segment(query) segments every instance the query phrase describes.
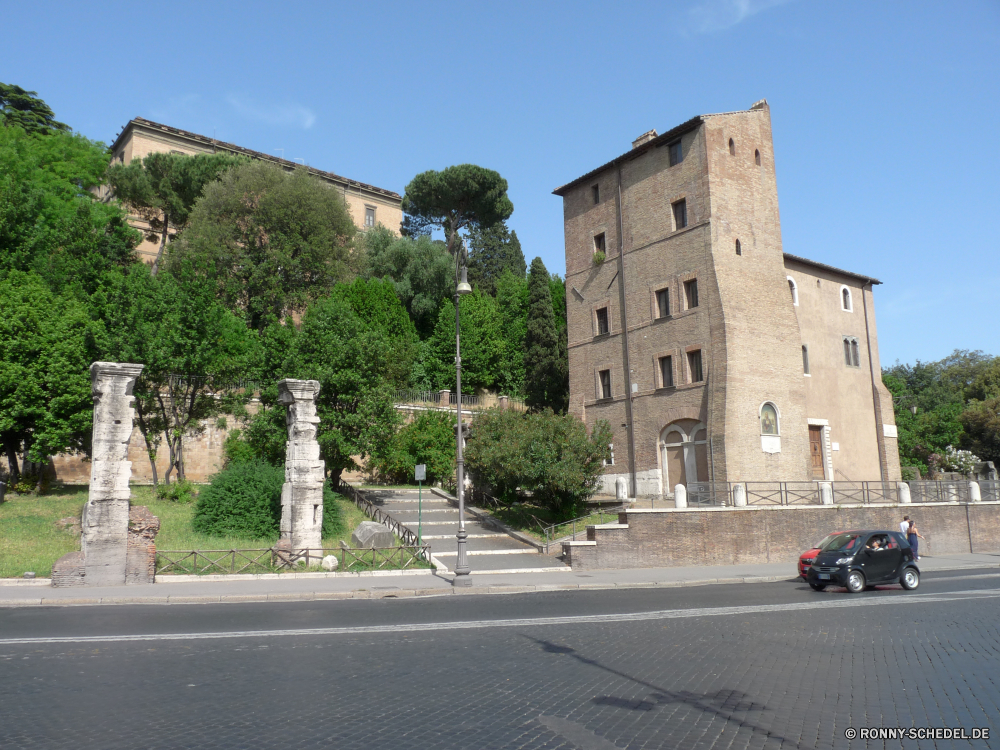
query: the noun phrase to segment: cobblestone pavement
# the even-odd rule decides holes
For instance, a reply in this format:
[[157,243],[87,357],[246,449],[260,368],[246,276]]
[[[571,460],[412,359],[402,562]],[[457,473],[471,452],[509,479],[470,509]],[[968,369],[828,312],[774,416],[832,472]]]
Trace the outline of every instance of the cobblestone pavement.
[[[683,592],[573,592],[555,596],[461,597],[462,601],[332,602],[282,609],[282,605],[168,607],[94,614],[89,610],[10,611],[0,622],[0,748],[415,748],[552,748],[590,750],[625,748],[960,748],[1000,747],[1000,741],[846,740],[845,729],[870,727],[987,727],[999,733],[1000,584],[996,576],[926,579],[918,594],[887,590],[852,596],[835,590],[818,594],[790,582]],[[3,642],[11,638],[116,633],[225,633],[231,637],[115,642]],[[238,629],[354,628],[383,625],[383,631],[245,636]],[[555,625],[537,619],[563,615]]]

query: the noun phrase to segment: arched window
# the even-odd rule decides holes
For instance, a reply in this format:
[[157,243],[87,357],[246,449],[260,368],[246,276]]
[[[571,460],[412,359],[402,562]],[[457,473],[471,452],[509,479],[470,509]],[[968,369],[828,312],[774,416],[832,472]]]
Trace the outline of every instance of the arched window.
[[736,255],[741,257],[742,253],[741,243],[739,239],[736,239],[735,243],[735,247]]
[[761,434],[766,435],[779,436],[779,421],[777,409],[772,403],[766,402],[760,408],[760,426]]
[[787,279],[792,300],[793,306],[798,306],[799,304],[798,292],[796,283],[792,277],[788,276]]
[[853,312],[852,298],[851,291],[847,286],[841,286],[841,293],[842,311]]
[[810,375],[809,360],[808,349],[807,345],[802,345],[802,350],[803,372],[806,375]]
[[731,155],[735,155],[735,145],[734,141],[731,137],[729,140],[729,150]]
[[759,150],[755,150],[755,162],[757,166],[761,166],[761,159],[760,152]]

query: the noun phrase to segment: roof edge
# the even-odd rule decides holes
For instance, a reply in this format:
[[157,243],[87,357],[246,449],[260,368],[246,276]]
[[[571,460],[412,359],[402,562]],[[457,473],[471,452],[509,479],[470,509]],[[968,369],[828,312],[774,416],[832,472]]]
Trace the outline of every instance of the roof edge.
[[881,281],[875,278],[852,272],[798,256],[787,253],[783,253],[784,259],[797,262],[817,268],[836,273],[876,285],[882,285]]

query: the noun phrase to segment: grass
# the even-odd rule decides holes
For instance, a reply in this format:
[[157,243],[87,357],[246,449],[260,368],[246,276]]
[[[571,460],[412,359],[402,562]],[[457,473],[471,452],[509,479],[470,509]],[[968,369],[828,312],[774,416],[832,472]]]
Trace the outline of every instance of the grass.
[[[547,541],[542,529],[556,524],[549,538],[553,540],[572,534],[574,526],[571,518],[567,521],[555,515],[551,510],[527,503],[518,503],[511,506],[481,508],[510,528],[524,533],[540,541]],[[618,518],[617,512],[608,513],[597,509],[576,523],[576,531],[581,532],[589,525],[617,522]]]
[[[21,577],[26,571],[34,571],[38,577],[49,577],[54,562],[66,554],[80,549],[80,537],[57,523],[59,519],[71,517],[79,519],[89,493],[86,486],[54,487],[48,495],[38,496],[7,494],[5,502],[0,503],[0,578]],[[161,520],[161,527],[156,539],[157,550],[202,550],[265,549],[273,546],[275,540],[211,536],[192,530],[191,524],[196,504],[159,500],[154,496],[152,487],[136,486],[132,488],[132,505],[146,505]],[[322,540],[324,548],[335,550],[343,540],[349,547],[351,534],[361,522],[369,519],[353,502],[338,495],[336,499],[342,520],[341,533],[335,537]],[[360,562],[352,567],[363,569]],[[425,562],[415,567],[429,567]]]

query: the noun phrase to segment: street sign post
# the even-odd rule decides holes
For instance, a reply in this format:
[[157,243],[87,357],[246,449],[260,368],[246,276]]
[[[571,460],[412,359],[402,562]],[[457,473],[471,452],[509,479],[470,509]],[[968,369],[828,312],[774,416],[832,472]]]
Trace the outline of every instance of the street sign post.
[[422,481],[426,480],[426,464],[421,464],[415,466],[415,478],[418,482],[418,546],[422,546]]

